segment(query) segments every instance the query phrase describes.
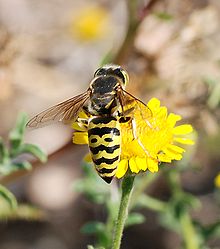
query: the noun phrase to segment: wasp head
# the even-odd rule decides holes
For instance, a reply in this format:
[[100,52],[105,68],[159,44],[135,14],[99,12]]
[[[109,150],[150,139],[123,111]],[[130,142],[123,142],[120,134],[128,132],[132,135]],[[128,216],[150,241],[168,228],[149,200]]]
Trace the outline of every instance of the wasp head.
[[119,79],[121,84],[122,84],[122,87],[126,86],[129,80],[129,77],[127,71],[120,67],[121,66],[111,64],[110,65],[106,65],[97,69],[95,73],[94,72],[94,77],[105,76],[111,76],[115,77]]
[[128,81],[128,73],[119,66],[113,65],[108,65],[100,68],[95,72],[93,81],[92,81],[90,86],[91,90],[91,94],[90,98],[91,102],[90,108],[90,112],[94,113],[103,114],[109,114],[114,107],[118,104],[117,95],[117,93],[120,88],[124,88],[126,84]]

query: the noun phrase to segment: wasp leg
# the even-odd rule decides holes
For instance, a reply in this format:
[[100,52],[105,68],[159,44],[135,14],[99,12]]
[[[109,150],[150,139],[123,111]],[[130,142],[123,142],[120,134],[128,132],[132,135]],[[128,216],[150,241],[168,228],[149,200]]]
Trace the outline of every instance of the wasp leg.
[[[153,127],[149,121],[144,117],[141,109],[139,105],[137,105],[136,108],[137,108],[140,114],[140,115],[149,128],[151,128],[152,130]],[[130,116],[130,117],[134,115],[132,115],[133,111],[134,113],[135,107],[132,107],[122,112],[122,116]]]
[[81,128],[85,131],[89,130],[88,129],[88,119],[82,118],[78,118],[76,122],[77,122],[77,123],[80,127]]
[[160,162],[159,160],[152,157],[149,152],[145,147],[138,137],[136,133],[136,123],[134,117],[131,121],[132,128],[132,132],[134,139],[135,139],[139,142],[138,143],[143,150],[146,154],[147,156],[153,160],[156,160],[159,164]]

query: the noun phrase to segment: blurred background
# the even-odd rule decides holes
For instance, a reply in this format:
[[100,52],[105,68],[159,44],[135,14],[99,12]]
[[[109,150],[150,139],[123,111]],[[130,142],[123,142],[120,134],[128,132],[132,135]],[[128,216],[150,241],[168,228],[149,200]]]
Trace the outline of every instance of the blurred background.
[[[25,111],[30,117],[50,106],[85,91],[95,71],[103,61],[113,61],[121,64],[129,72],[130,80],[129,91],[146,102],[152,97],[158,97],[169,111],[182,115],[185,122],[191,123],[198,132],[198,144],[192,148],[190,163],[192,167],[181,175],[183,188],[198,197],[203,205],[192,215],[205,224],[218,220],[220,214],[219,203],[215,196],[216,187],[213,181],[220,170],[220,131],[219,127],[220,111],[220,2],[216,0],[176,0],[152,1],[150,8],[143,8],[151,1],[138,1],[137,17],[138,21],[132,29],[127,0],[64,0],[0,0],[0,136],[6,139],[9,131],[14,125],[19,112]],[[105,220],[105,212],[100,206],[92,204],[82,195],[73,190],[72,183],[83,176],[81,165],[82,160],[87,151],[87,146],[76,146],[71,143],[72,132],[70,126],[54,125],[40,129],[26,132],[25,141],[39,145],[49,156],[48,162],[43,165],[35,161],[33,171],[7,177],[1,180],[16,196],[19,202],[30,203],[44,211],[44,218],[35,221],[23,220],[0,221],[0,249],[59,249],[86,248],[86,244],[93,243],[94,237],[81,234],[80,229],[84,223],[90,220]],[[160,226],[154,212],[143,210],[147,218],[146,223],[125,230],[123,248],[131,249],[135,248],[142,249],[146,248],[159,249],[180,248],[180,239],[178,235]],[[170,195],[165,182],[160,178],[149,190],[151,194],[163,199]],[[220,239],[209,240],[209,248],[220,248]]]

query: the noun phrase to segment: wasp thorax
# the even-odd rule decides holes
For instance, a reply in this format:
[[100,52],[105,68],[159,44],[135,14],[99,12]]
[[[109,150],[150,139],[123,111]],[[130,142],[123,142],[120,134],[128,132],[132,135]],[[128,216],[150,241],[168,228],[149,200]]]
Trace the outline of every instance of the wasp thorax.
[[116,106],[116,96],[117,88],[120,84],[117,78],[112,76],[100,76],[96,78],[95,78],[91,85],[92,93],[90,99],[90,108],[89,108],[91,113],[96,115],[99,114],[111,114],[111,110]]

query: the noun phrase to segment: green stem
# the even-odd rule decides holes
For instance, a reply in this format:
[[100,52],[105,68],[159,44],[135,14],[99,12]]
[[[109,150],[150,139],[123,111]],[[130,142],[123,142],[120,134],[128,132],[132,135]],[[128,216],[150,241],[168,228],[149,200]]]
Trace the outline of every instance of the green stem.
[[125,176],[122,182],[122,193],[120,205],[117,219],[115,223],[115,228],[113,240],[112,249],[119,249],[121,244],[121,241],[125,223],[128,213],[128,207],[131,194],[133,186],[134,178],[134,176],[127,176],[126,178]]
[[107,244],[103,247],[108,248],[112,247],[111,246],[112,240],[112,232],[114,228],[115,221],[117,216],[117,211],[119,207],[119,198],[120,198],[119,194],[119,190],[117,184],[116,186],[116,182],[112,182],[111,187],[111,191],[110,199],[108,199],[106,203],[107,213],[108,215],[105,228],[105,232],[106,236],[108,239]]
[[[192,219],[188,211],[187,210],[183,210],[185,211],[182,211],[180,216],[179,217],[179,221],[185,246],[185,249],[197,249],[201,248],[199,244],[199,239],[194,226],[193,223]],[[172,170],[174,171],[169,171],[168,174],[169,183],[171,187],[173,194],[174,198],[178,198],[177,196],[184,193],[184,192],[181,186],[180,174],[179,173],[177,170]]]
[[189,216],[188,212],[183,212],[185,213],[181,215],[180,219],[180,223],[182,231],[182,235],[184,240],[185,246],[186,249],[198,249],[200,248],[198,236],[196,233],[195,229],[192,223],[190,215]]

